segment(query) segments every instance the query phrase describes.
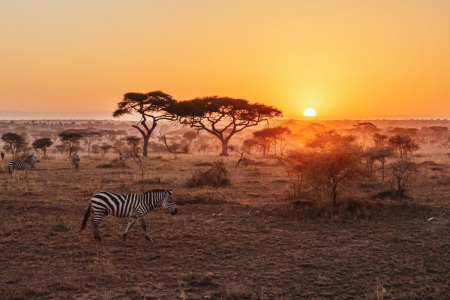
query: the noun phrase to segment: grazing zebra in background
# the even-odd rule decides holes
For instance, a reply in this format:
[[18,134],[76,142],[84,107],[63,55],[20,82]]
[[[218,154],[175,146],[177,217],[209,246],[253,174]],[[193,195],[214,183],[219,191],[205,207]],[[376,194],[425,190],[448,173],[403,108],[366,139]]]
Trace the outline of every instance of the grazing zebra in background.
[[121,154],[123,153],[119,152],[118,163],[119,166],[122,167],[123,167],[125,162],[125,157]]
[[78,153],[75,153],[72,158],[71,165],[72,163],[72,169],[73,167],[74,171],[78,172],[79,167],[79,163],[80,159],[78,155],[76,154]]
[[33,163],[39,162],[39,160],[36,154],[34,154],[30,156],[25,160],[13,160],[9,161],[8,166],[8,171],[12,179],[12,174],[15,169],[18,170],[24,170],[25,172],[25,177],[24,177],[26,180],[28,170],[35,164]]
[[136,221],[139,219],[147,240],[152,241],[146,229],[146,225],[144,217],[151,210],[158,207],[162,207],[172,215],[177,215],[177,210],[174,205],[172,189],[153,189],[141,194],[137,193],[127,194],[119,194],[107,192],[101,192],[94,194],[86,211],[83,220],[81,230],[85,228],[88,219],[92,210],[94,214],[92,219],[94,238],[101,241],[102,240],[98,230],[98,225],[103,217],[109,214],[116,217],[130,217],[130,219],[123,235],[123,240],[126,241],[128,231]]

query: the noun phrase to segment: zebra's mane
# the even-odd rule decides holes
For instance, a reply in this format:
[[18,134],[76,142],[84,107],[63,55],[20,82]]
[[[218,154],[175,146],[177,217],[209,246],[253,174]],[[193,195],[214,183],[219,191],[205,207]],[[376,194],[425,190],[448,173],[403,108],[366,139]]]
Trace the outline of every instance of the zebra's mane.
[[26,159],[29,160],[34,156],[36,155],[34,154],[31,155]]

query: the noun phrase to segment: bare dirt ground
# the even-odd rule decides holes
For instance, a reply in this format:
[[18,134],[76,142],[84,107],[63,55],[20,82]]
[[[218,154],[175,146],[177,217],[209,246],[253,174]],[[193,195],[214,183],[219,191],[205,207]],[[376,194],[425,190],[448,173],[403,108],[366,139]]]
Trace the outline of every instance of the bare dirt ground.
[[[417,179],[412,199],[406,200],[377,200],[373,202],[374,214],[369,218],[349,218],[333,220],[305,218],[298,207],[288,200],[287,184],[281,171],[271,164],[235,168],[235,161],[226,161],[231,171],[232,186],[218,189],[207,188],[186,189],[183,182],[192,174],[194,160],[214,161],[217,157],[183,159],[167,156],[149,161],[150,181],[139,183],[139,173],[130,161],[127,169],[97,168],[107,159],[81,157],[80,172],[73,172],[68,161],[60,158],[40,162],[30,171],[28,180],[23,180],[23,173],[18,172],[12,179],[5,173],[0,174],[0,294],[2,299],[448,299],[450,295],[450,233],[449,174],[448,165],[438,170],[439,174],[427,173]],[[103,190],[119,192],[139,192],[143,185],[147,189],[157,187],[172,187],[179,204],[179,215],[171,216],[160,210],[151,211],[146,218],[154,243],[147,242],[139,225],[133,227],[125,243],[120,238],[128,220],[108,217],[99,225],[104,242],[93,241],[90,222],[85,231],[79,229],[88,200],[93,193]],[[161,183],[150,184],[154,180]]]

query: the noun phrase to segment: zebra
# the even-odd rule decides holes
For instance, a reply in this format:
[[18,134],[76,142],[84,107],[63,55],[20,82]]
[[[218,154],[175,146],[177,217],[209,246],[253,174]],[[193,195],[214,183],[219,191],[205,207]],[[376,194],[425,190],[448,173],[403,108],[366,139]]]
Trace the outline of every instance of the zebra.
[[15,169],[20,170],[24,170],[25,172],[25,176],[24,178],[26,179],[28,171],[34,164],[34,163],[39,162],[39,160],[36,154],[34,154],[30,156],[25,160],[13,160],[9,161],[8,166],[8,171],[12,179],[12,174]]
[[79,163],[80,159],[78,155],[76,154],[78,153],[75,153],[72,158],[71,165],[72,163],[72,169],[73,167],[74,171],[78,172],[79,167]]
[[124,167],[125,161],[125,157],[123,156],[121,152],[119,152],[118,163],[118,164],[120,167]]
[[126,241],[128,232],[134,223],[139,219],[141,225],[145,233],[145,238],[153,243],[146,229],[146,225],[144,217],[151,210],[158,207],[162,207],[172,215],[177,215],[177,210],[174,205],[172,189],[152,189],[142,194],[138,193],[126,194],[120,194],[108,192],[100,192],[93,195],[87,208],[82,223],[81,229],[82,231],[85,227],[92,210],[94,215],[92,219],[94,239],[98,240],[102,240],[98,230],[98,225],[103,217],[109,215],[117,217],[131,217],[123,234],[123,241]]

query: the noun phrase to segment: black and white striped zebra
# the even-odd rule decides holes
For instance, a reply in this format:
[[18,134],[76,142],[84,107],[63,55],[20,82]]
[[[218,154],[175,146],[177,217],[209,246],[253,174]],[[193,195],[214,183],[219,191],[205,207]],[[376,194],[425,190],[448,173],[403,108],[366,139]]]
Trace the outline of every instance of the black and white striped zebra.
[[127,233],[135,222],[139,219],[147,240],[152,241],[146,229],[146,225],[144,217],[151,210],[158,207],[162,207],[172,215],[177,215],[177,210],[174,204],[172,189],[153,189],[142,194],[138,193],[126,194],[120,194],[108,192],[101,192],[94,194],[86,211],[83,220],[81,230],[85,228],[88,219],[92,210],[94,215],[92,219],[94,239],[102,240],[98,230],[98,225],[103,217],[109,215],[117,217],[131,217],[123,234],[123,240],[126,241]]
[[80,159],[76,152],[72,157],[72,162],[71,160],[72,167],[76,173],[79,169],[79,165]]
[[34,163],[39,162],[39,160],[36,154],[34,154],[30,156],[25,160],[13,160],[9,161],[8,166],[8,171],[12,179],[12,174],[14,170],[24,170],[25,172],[25,176],[24,178],[26,179],[28,171],[34,164]]

